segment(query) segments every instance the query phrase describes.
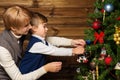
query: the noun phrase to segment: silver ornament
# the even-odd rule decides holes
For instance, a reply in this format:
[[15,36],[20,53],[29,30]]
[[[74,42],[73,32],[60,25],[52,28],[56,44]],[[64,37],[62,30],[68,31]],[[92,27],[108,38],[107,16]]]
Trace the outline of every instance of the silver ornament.
[[114,8],[115,7],[111,4],[105,4],[104,9],[106,10],[104,11],[111,12],[112,12]]

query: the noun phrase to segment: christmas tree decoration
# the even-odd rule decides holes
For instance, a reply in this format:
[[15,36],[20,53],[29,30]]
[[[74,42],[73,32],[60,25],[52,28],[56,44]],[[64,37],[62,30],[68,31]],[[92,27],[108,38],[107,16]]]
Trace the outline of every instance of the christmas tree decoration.
[[101,50],[100,57],[99,56],[98,60],[103,61],[105,58],[107,54],[106,55],[106,50],[104,46]]
[[99,76],[99,68],[97,64],[96,67],[96,76],[97,80],[98,80]]
[[76,71],[78,73],[80,73],[80,68],[77,68]]
[[115,25],[115,31],[114,36],[114,40],[118,46],[120,43],[120,28]]
[[106,60],[104,60],[106,65],[110,65],[112,61],[112,57],[109,55],[104,59]]
[[101,9],[100,12],[103,13],[105,12],[105,9]]
[[95,71],[92,71],[92,77],[93,79],[91,80],[95,80]]
[[[103,22],[104,24],[106,12],[104,8],[100,9],[102,10],[103,16]],[[102,4],[104,1],[105,0],[102,0]]]
[[104,2],[104,0],[101,1]]
[[93,61],[94,62],[90,62],[90,68],[92,71],[95,70],[96,66],[96,63]]
[[107,5],[106,3],[104,7],[105,11],[110,12],[112,12],[114,10],[114,6],[113,5],[108,3]]
[[114,69],[119,70],[120,70],[120,62],[118,62],[115,67]]
[[91,40],[86,40],[86,44],[89,45],[91,44]]
[[116,20],[119,20],[120,22],[120,16],[116,18],[118,19]]
[[103,31],[102,31],[99,33],[95,32],[94,34],[95,40],[94,39],[94,43],[95,45],[98,40],[100,44],[104,43],[104,35],[105,35]]
[[77,60],[77,62],[82,63],[87,63],[88,61],[88,59],[83,55],[81,56],[79,56]]
[[100,56],[103,57],[107,56],[106,55],[106,50],[104,46],[101,50]]
[[94,13],[98,13],[99,12],[98,8],[95,8]]
[[100,21],[96,19],[93,23],[92,26],[93,29],[98,30],[101,26],[101,22]]

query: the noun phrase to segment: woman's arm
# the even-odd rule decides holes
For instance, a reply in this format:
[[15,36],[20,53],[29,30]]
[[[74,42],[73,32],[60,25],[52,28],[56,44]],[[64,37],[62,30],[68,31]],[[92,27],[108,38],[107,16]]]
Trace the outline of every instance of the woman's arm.
[[0,64],[5,70],[11,78],[13,80],[34,80],[38,78],[47,72],[45,71],[44,67],[42,67],[39,69],[30,73],[22,75],[17,66],[12,58],[12,57],[8,50],[3,47],[0,47]]

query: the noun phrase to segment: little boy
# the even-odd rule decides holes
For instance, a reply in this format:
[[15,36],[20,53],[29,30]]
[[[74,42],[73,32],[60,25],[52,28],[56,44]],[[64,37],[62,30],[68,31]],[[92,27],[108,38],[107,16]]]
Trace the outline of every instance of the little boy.
[[31,21],[31,25],[33,26],[31,30],[32,35],[30,39],[30,41],[27,47],[27,49],[23,58],[20,64],[20,68],[19,66],[21,72],[24,74],[35,70],[42,66],[46,63],[46,55],[57,56],[71,56],[77,54],[83,54],[84,52],[84,46],[78,46],[75,48],[59,48],[45,41],[45,39],[48,29],[46,25],[47,25],[47,18],[43,15],[38,13],[34,13]]

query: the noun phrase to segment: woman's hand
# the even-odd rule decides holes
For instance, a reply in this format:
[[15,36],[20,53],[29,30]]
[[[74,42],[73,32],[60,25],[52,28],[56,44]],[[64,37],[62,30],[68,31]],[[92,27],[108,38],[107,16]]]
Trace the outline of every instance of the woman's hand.
[[62,66],[62,62],[53,62],[49,63],[45,65],[44,66],[45,70],[48,72],[59,72],[61,70]]

